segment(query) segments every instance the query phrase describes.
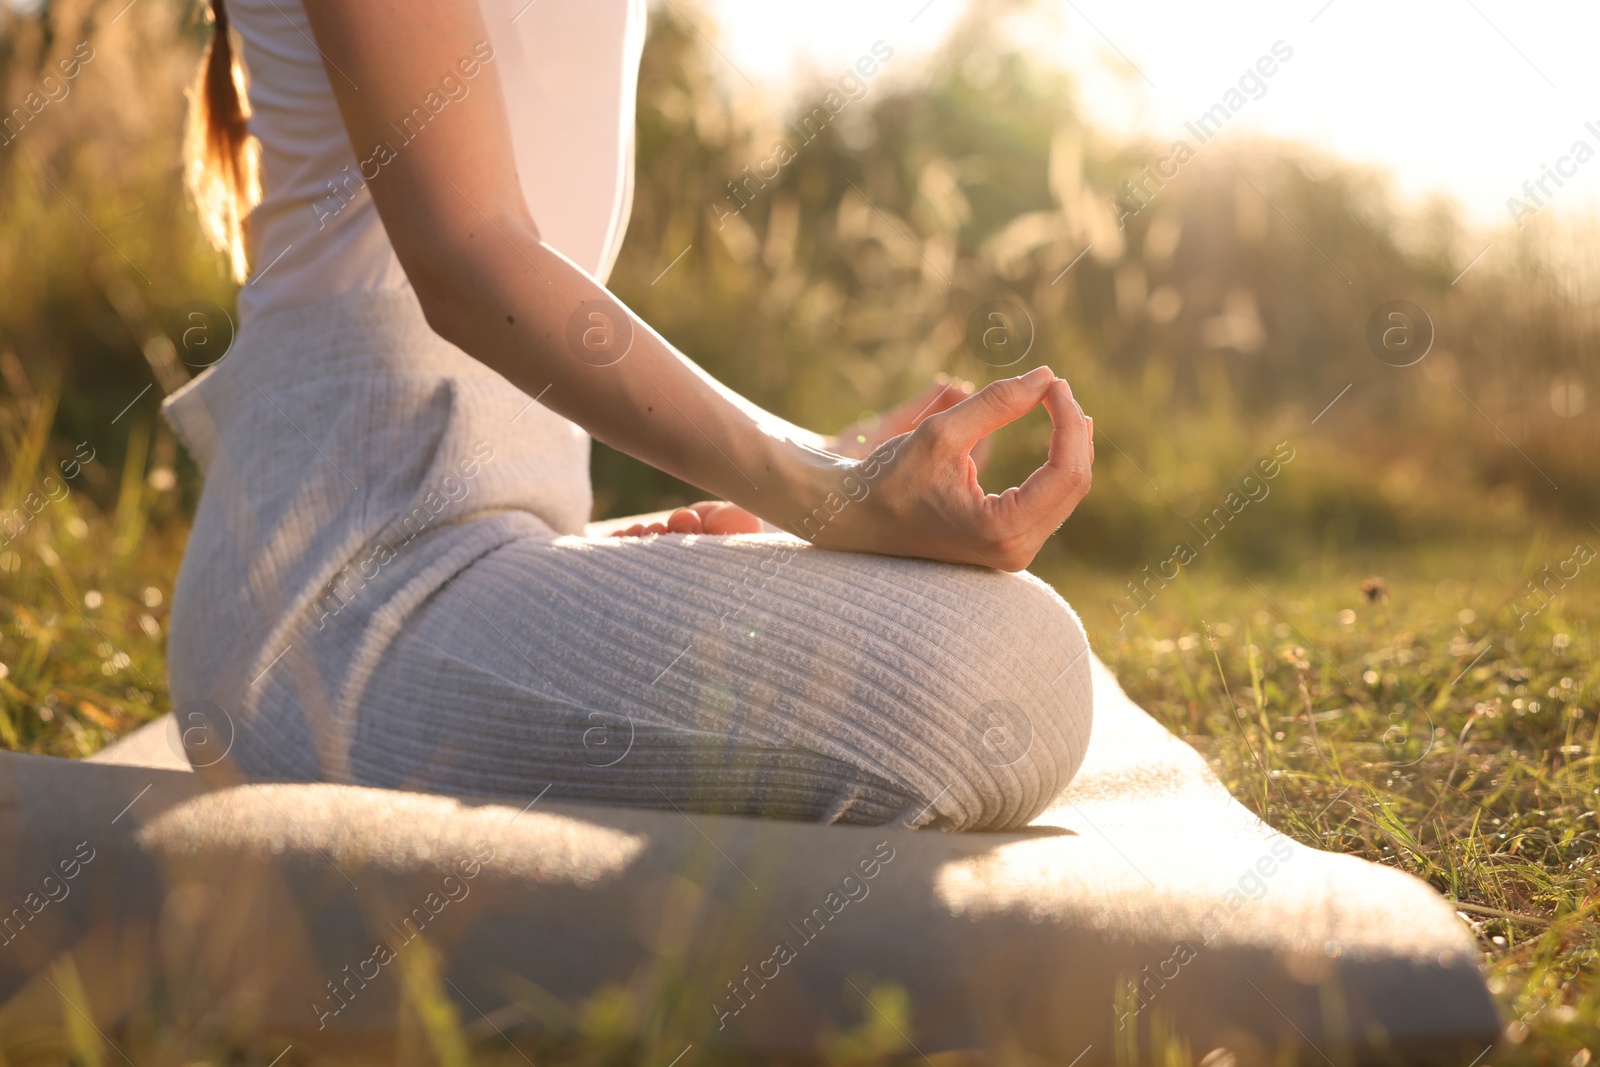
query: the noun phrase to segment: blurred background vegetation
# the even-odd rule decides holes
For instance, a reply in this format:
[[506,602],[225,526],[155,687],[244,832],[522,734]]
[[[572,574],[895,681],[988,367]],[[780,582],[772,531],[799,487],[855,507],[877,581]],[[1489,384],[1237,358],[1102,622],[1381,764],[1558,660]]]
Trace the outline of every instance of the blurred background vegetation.
[[[1240,522],[1205,552],[1219,563],[1282,566],[1328,546],[1520,535],[1537,525],[1586,527],[1600,504],[1600,406],[1585,403],[1600,335],[1592,228],[1543,213],[1518,232],[1471,233],[1448,202],[1403,206],[1390,197],[1384,176],[1321,157],[1308,146],[1234,139],[1210,144],[1120,229],[1117,188],[1167,151],[1166,144],[1131,143],[1085,122],[1069,80],[1008,46],[990,5],[978,5],[916,81],[879,79],[734,216],[727,186],[769,155],[780,130],[752,118],[717,75],[721,60],[670,6],[655,13],[639,91],[639,178],[631,226],[611,287],[659,330],[722,380],[791,419],[824,431],[915,393],[938,371],[982,382],[1003,375],[968,344],[968,318],[979,302],[1002,297],[1025,309],[1037,334],[1031,355],[1070,379],[1102,436],[1095,492],[1046,554],[1134,569],[1169,556],[1188,518],[1209,510],[1261,454],[1287,439],[1298,460],[1272,487],[1271,517]],[[0,348],[21,365],[6,391],[59,397],[53,448],[90,440],[103,460],[90,487],[107,493],[127,447],[149,440],[152,462],[179,470],[172,517],[186,513],[196,482],[154,413],[161,394],[186,378],[165,322],[172,309],[196,298],[233,306],[220,261],[202,242],[185,201],[178,158],[184,91],[205,34],[194,4],[152,0],[133,5],[61,0],[28,17],[9,12],[0,43],[0,82],[7,100],[21,100],[48,67],[87,38],[96,52],[64,100],[50,103],[0,155]],[[597,518],[648,510],[700,495],[601,447],[596,455]],[[1380,363],[1363,339],[1369,314],[1394,298],[1423,306],[1438,331],[1431,353],[1412,368]],[[1037,460],[1046,429],[1041,417],[1000,437],[989,481],[1008,484]],[[1494,252],[1452,282],[1491,236]]]
[[[1591,981],[1597,948],[1596,587],[1589,567],[1529,601],[1527,584],[1600,540],[1600,404],[1592,404],[1600,327],[1595,224],[1542,212],[1520,230],[1474,231],[1450,202],[1400,203],[1383,174],[1324,157],[1314,146],[1228,137],[1208,145],[1148,205],[1119,224],[1118,188],[1169,149],[1095,127],[1076,106],[1072,81],[1019,52],[996,27],[1009,3],[977,3],[916,79],[880,78],[731,217],[727,183],[769,156],[782,130],[730,90],[702,10],[682,1],[654,8],[639,92],[638,179],[630,232],[610,285],[624,301],[717,377],[780,414],[824,432],[914,395],[938,372],[982,383],[1043,361],[1067,377],[1098,427],[1095,490],[1035,565],[1082,611],[1095,645],[1145,707],[1204,751],[1241,799],[1304,840],[1414,870],[1460,904],[1494,963],[1496,988],[1535,1061],[1582,1066],[1600,1009]],[[29,9],[0,7],[0,97],[11,107],[84,40],[95,50],[79,77],[0,150],[0,497],[7,515],[41,497],[45,475],[92,449],[66,496],[0,537],[0,745],[80,757],[164,710],[164,612],[200,481],[155,408],[187,375],[167,319],[194,299],[231,307],[234,289],[187,207],[179,158],[185,94],[207,32],[196,5],[178,0],[52,0]],[[703,494],[596,445],[596,518],[656,510]],[[1438,333],[1428,356],[1409,368],[1379,361],[1364,339],[1373,310],[1397,298],[1421,305]],[[1025,362],[997,368],[968,339],[973,309],[997,298],[1023,308],[1037,338]],[[1280,441],[1296,456],[1223,534],[1203,547],[1192,529]],[[1200,547],[1176,588],[1124,628],[1115,601],[1181,540]],[[986,485],[1013,484],[1041,459],[1049,424],[1038,412],[998,435]],[[1529,628],[1521,613],[1548,601]]]

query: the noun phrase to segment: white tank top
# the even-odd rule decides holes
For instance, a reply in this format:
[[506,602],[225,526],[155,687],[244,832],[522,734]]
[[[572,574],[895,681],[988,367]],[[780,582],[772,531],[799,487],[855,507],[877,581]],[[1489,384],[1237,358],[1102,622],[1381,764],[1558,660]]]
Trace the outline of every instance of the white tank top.
[[[485,71],[497,73],[505,99],[520,183],[543,240],[604,282],[615,260],[628,220],[632,196],[635,100],[646,18],[645,0],[479,0],[488,39],[464,49],[455,66],[432,73],[409,116],[396,116],[386,150],[398,157],[412,138],[426,137],[428,124],[449,121],[451,109],[473,92],[486,91]],[[258,314],[298,307],[357,292],[410,287],[363,181],[381,171],[385,147],[365,146],[353,151],[302,4],[293,0],[225,0],[228,16],[239,32],[250,79],[251,131],[261,143],[263,199],[249,218],[252,275],[238,295],[241,324]]]

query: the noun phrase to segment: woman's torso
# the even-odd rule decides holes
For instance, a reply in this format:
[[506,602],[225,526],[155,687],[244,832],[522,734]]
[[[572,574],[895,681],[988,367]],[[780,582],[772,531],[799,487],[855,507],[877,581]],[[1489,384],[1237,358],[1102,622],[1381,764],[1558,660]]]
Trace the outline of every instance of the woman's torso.
[[324,66],[301,3],[280,0],[227,0],[227,11],[243,42],[243,55],[250,77],[251,131],[261,143],[263,200],[249,218],[252,276],[239,294],[241,322],[262,314],[358,292],[408,287],[365,184],[434,124],[452,121],[452,110],[499,79],[508,113],[518,172],[528,205],[545,241],[603,281],[615,259],[627,222],[632,193],[634,104],[645,21],[645,0],[479,0],[487,40],[465,43],[459,61],[419,82],[414,110],[394,117],[386,146],[351,146],[329,82],[345,76]]
[[[251,76],[252,130],[261,141],[264,199],[250,219],[253,275],[239,294],[239,335],[224,359],[167,399],[162,408],[206,476],[175,594],[167,658],[174,705],[208,700],[259,743],[318,750],[324,772],[335,775],[370,670],[416,609],[473,559],[512,538],[580,533],[591,511],[587,434],[429,330],[362,180],[328,80],[300,4],[290,0],[226,0]],[[626,224],[631,194],[634,100],[645,13],[642,0],[481,0],[488,40],[462,48],[463,66],[430,77],[443,106],[419,86],[418,104],[429,109],[406,129],[400,115],[390,152],[404,154],[406,137],[425,137],[471,94],[490,91],[489,70],[503,86],[523,193],[545,241],[603,281],[613,262]]]

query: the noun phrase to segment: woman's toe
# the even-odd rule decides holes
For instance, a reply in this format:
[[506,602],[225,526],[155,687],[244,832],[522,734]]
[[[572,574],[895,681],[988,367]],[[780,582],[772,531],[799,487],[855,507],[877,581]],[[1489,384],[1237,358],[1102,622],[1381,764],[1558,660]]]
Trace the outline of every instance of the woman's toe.
[[667,522],[667,530],[672,533],[679,534],[698,534],[704,532],[705,528],[700,514],[696,511],[689,508],[679,508],[670,515]]
[[705,530],[708,534],[723,535],[761,533],[764,528],[761,519],[740,506],[729,503],[723,503],[702,514]]

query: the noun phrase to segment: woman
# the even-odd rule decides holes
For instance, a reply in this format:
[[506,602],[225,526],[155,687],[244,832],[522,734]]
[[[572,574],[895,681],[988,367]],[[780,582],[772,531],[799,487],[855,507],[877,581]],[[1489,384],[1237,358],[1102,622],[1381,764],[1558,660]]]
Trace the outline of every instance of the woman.
[[[1089,488],[1093,430],[1065,383],[1043,367],[969,395],[945,386],[853,435],[849,450],[784,422],[718,385],[605,292],[631,200],[633,99],[644,28],[644,0],[409,0],[405,3],[214,0],[215,32],[196,95],[190,177],[203,218],[241,276],[239,337],[227,358],[168,400],[165,410],[207,478],[174,599],[169,674],[181,720],[202,706],[225,709],[231,756],[246,774],[476,794],[511,794],[819,820],[962,829],[1019,827],[1038,815],[1074,774],[1088,741],[1091,710],[1086,638],[1068,605],[1023,569]],[[588,434],[726,500],[677,511],[664,522],[623,524],[623,537],[589,536]],[[970,452],[989,433],[1042,404],[1054,422],[1048,461],[1021,486],[994,497],[980,490]],[[228,30],[231,17],[251,80],[246,104]]]

